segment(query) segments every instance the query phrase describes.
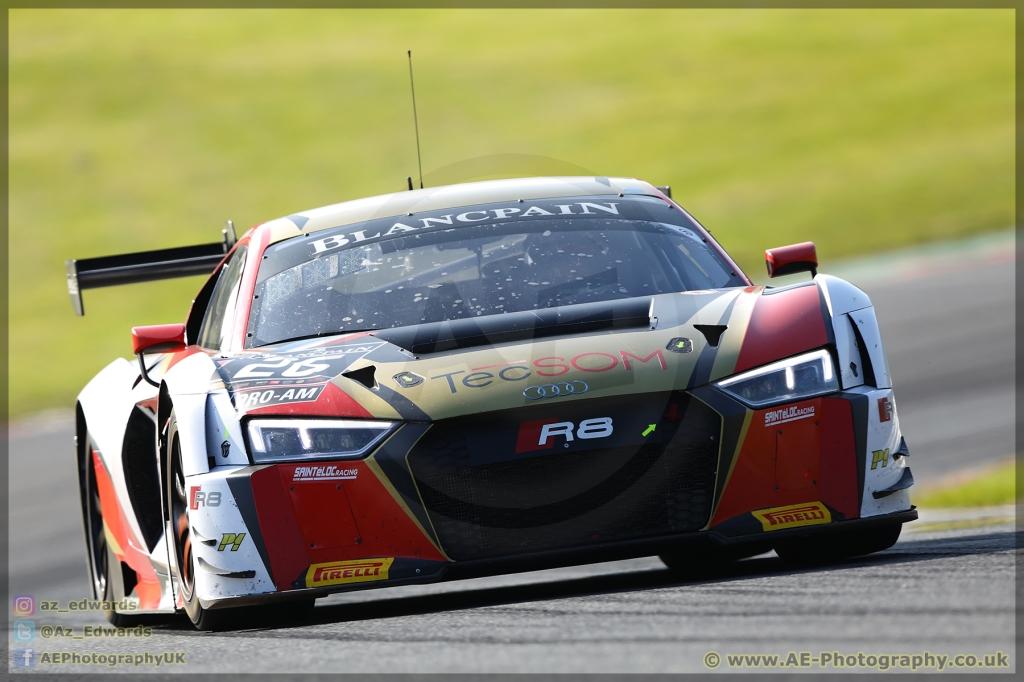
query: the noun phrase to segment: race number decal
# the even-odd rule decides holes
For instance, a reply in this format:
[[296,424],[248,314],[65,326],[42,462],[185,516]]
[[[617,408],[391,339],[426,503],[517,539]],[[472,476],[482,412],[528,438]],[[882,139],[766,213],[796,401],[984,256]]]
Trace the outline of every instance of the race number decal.
[[243,411],[280,404],[316,401],[323,391],[326,384],[357,360],[384,344],[379,342],[334,346],[323,346],[289,353],[244,355],[216,361],[237,409]]

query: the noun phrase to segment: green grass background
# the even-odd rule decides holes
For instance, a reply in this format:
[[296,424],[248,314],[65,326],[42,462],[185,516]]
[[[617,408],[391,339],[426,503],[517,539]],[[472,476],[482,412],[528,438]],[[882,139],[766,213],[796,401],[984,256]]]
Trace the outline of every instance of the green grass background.
[[968,507],[979,507],[1014,504],[1024,498],[1024,490],[1016,484],[1017,473],[1015,462],[1011,461],[1000,465],[962,482],[953,483],[939,487],[926,488],[919,492],[911,491],[911,501],[920,507],[945,508]]
[[10,209],[10,411],[14,415],[71,404],[83,384],[114,357],[130,354],[129,331],[132,325],[181,321],[201,281],[194,278],[85,292],[86,318],[74,318],[65,289],[63,260],[213,241],[228,217],[241,228],[307,208],[400,189],[417,170],[405,50],[413,49],[424,165],[428,185],[485,176],[562,173],[573,166],[672,185],[674,196],[712,231],[748,271],[760,272],[764,248],[809,239],[816,241],[826,270],[829,259],[1010,226],[1014,218],[1014,11],[1010,10],[13,10],[9,13]]

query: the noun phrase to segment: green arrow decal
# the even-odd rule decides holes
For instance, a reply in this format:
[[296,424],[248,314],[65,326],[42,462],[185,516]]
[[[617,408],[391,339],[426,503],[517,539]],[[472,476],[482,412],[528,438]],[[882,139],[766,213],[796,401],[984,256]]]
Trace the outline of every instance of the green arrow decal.
[[649,435],[650,433],[654,432],[656,428],[656,424],[650,424],[647,429],[643,431],[642,435],[645,437]]

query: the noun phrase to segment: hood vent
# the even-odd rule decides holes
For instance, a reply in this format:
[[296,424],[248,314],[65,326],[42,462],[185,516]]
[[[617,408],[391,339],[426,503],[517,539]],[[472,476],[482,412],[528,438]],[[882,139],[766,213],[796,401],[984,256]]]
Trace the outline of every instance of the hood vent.
[[696,324],[692,326],[704,335],[709,345],[713,347],[718,347],[722,336],[727,329],[727,325],[712,325]]
[[377,384],[375,380],[375,365],[370,365],[359,369],[342,373],[341,376],[348,378],[361,384],[372,390],[376,388]]

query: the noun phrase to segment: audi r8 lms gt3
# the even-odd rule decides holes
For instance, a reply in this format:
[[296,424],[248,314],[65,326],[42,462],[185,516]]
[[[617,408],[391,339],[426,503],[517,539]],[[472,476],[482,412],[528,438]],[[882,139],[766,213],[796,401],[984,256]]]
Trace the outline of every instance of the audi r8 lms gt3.
[[223,627],[243,607],[289,602],[300,607],[336,592],[653,555],[679,571],[774,550],[788,562],[826,561],[887,549],[916,513],[908,500],[911,475],[876,317],[868,296],[844,280],[818,273],[814,245],[806,243],[766,251],[769,275],[810,272],[806,281],[774,288],[754,285],[703,227],[658,187],[633,179],[582,177],[494,181],[418,190],[342,203],[279,218],[213,244],[68,262],[69,290],[79,314],[84,288],[208,272],[185,323],[133,328],[136,362],[116,359],[87,384],[77,401],[77,458],[89,569],[96,598],[135,608],[108,614],[116,623],[133,616],[184,611],[199,628]]

